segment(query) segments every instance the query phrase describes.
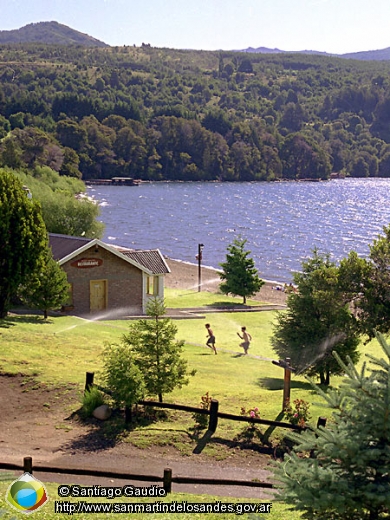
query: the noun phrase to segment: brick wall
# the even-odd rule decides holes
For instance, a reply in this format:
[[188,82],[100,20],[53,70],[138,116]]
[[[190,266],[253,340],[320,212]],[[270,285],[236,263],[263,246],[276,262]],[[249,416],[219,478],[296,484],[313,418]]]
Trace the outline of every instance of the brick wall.
[[[107,310],[116,310],[123,309],[125,314],[142,314],[142,271],[103,248],[99,247],[96,253],[94,246],[70,260],[61,266],[67,274],[68,280],[73,285],[73,304],[74,308],[73,312],[77,314],[86,314],[90,312],[90,280],[107,280]],[[98,259],[102,260],[102,265],[88,268],[80,268],[72,266],[72,264],[83,258],[94,259]]]

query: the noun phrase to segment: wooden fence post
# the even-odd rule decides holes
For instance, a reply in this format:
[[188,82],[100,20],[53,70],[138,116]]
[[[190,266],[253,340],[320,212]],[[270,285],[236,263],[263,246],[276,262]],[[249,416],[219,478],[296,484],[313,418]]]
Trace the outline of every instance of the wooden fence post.
[[94,382],[94,372],[86,372],[86,373],[85,392],[90,390],[90,389]]
[[125,424],[127,425],[131,423],[132,421],[132,407],[127,405],[125,407]]
[[[282,411],[283,413],[290,400],[291,382],[291,371],[285,367],[284,370],[284,378],[283,399],[283,407]],[[291,366],[291,359],[287,357],[285,360],[286,365],[289,367]]]
[[218,422],[218,411],[219,403],[216,399],[212,399],[210,405],[210,410],[209,425],[208,427],[209,431],[213,432],[214,433],[216,431]]
[[172,489],[172,469],[170,468],[166,468],[164,469],[163,482],[163,488],[166,492],[167,493],[171,493]]
[[32,457],[24,457],[23,462],[23,471],[26,473],[32,474],[33,473],[32,464]]
[[325,417],[319,417],[317,421],[317,428],[321,427],[320,426],[324,427],[326,426],[327,418]]
[[[327,418],[322,416],[323,417],[319,417],[317,421],[317,428],[321,427],[320,426],[324,427],[326,426]],[[310,458],[315,458],[315,455],[314,450],[311,450],[310,453]],[[318,437],[317,434],[316,437]]]

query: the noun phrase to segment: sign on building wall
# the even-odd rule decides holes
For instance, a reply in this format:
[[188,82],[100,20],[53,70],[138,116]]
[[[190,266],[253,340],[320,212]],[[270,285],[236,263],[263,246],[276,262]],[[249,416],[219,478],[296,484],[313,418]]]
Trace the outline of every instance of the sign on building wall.
[[78,260],[71,263],[72,268],[73,267],[80,268],[91,268],[100,266],[104,263],[102,259],[94,258],[83,258]]

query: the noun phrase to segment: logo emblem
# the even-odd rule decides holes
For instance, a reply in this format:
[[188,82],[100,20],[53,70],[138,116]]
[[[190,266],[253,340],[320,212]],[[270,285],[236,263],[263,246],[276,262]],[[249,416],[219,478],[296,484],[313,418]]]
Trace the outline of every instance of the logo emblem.
[[29,473],[24,473],[21,477],[13,482],[8,489],[6,496],[7,502],[14,508],[20,512],[27,514],[35,512],[43,506],[48,500],[47,492],[43,484]]

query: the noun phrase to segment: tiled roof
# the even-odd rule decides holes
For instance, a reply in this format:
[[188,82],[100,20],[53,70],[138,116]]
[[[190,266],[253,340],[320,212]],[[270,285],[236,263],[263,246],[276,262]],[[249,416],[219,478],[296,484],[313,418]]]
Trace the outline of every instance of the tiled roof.
[[[122,247],[106,245],[108,249],[114,249],[134,262],[156,275],[169,273],[170,271],[159,250],[139,250],[129,249]],[[53,256],[55,260],[59,261],[71,254],[75,252],[80,248],[94,240],[92,239],[49,233],[49,244],[52,250]]]
[[166,274],[170,272],[170,271],[161,254],[159,250],[121,250],[121,253],[131,259],[135,262],[141,265],[150,271],[154,274]]
[[54,259],[58,261],[72,253],[86,244],[93,240],[87,238],[70,236],[66,235],[49,233],[49,245],[51,248]]

